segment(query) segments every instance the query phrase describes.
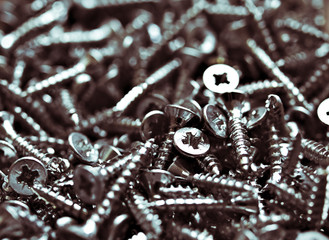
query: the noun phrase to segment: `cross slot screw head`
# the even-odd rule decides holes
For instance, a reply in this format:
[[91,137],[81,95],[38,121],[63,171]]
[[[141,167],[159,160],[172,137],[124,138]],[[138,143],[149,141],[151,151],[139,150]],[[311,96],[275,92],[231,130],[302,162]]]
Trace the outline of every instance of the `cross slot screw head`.
[[191,157],[196,157],[203,156],[207,153],[210,148],[210,143],[208,137],[200,130],[196,128],[190,127],[186,127],[180,129],[175,132],[174,137],[174,144],[177,149],[184,155]]
[[328,98],[324,100],[323,100],[318,107],[317,112],[318,117],[320,120],[322,122],[327,125],[329,125],[329,98]]
[[47,179],[47,171],[43,164],[37,159],[33,157],[22,157],[13,163],[9,170],[9,174],[8,178],[10,187],[16,192],[23,195],[32,195],[35,193],[29,188],[36,184],[44,185]]
[[210,90],[216,93],[220,93],[220,94],[233,91],[238,86],[239,82],[239,75],[237,71],[233,68],[232,67],[225,64],[216,64],[211,66],[206,69],[203,75],[203,81],[205,86]]

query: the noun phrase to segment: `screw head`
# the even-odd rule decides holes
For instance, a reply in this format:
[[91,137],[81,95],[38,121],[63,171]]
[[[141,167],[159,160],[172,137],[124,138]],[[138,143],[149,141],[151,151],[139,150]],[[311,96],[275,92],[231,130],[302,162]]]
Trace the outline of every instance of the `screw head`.
[[248,130],[255,128],[255,127],[260,125],[266,119],[267,115],[268,112],[266,108],[261,106],[251,110],[248,116],[248,120],[246,126]]
[[203,109],[203,117],[205,121],[205,125],[208,130],[216,137],[224,139],[228,137],[227,128],[227,118],[225,114],[221,109],[216,106],[211,104],[207,104]]
[[156,138],[162,135],[167,132],[168,126],[168,119],[166,115],[162,112],[157,110],[153,110],[145,115],[144,119],[142,120],[141,127],[141,135],[143,140],[145,141],[148,139],[152,138]]
[[136,113],[137,117],[141,119],[149,112],[153,110],[162,110],[164,107],[165,106],[169,104],[169,102],[164,96],[160,94],[155,93],[150,95],[145,97],[146,98],[141,99],[137,107],[136,108]]
[[23,195],[33,195],[34,193],[30,187],[36,184],[44,185],[47,179],[47,171],[44,165],[37,159],[33,157],[22,157],[14,162],[9,169],[9,173],[8,178],[10,187],[16,192]]
[[[241,118],[241,114],[250,110],[250,105],[245,102],[246,96],[244,92],[237,90],[233,90],[235,91],[223,93],[220,98],[221,100],[219,107],[223,108],[224,110],[229,112],[234,115],[236,115]],[[224,106],[222,105],[223,103],[224,105]]]
[[196,128],[190,127],[186,127],[180,129],[175,132],[173,139],[174,146],[184,155],[191,157],[199,157],[203,156],[209,151],[210,147],[210,143],[208,137],[200,130]]
[[325,125],[329,125],[329,98],[328,98],[324,100],[323,100],[318,107],[317,112],[318,117],[322,123],[327,124]]
[[96,168],[88,165],[79,165],[74,171],[73,181],[74,183],[74,190],[77,196],[84,202],[88,204],[95,204],[99,203],[102,199],[105,187],[105,184],[100,174],[100,168]]
[[190,109],[187,108],[176,104],[170,104],[165,107],[164,111],[170,119],[170,124],[172,124],[178,127],[182,127],[183,126],[194,117],[198,115]]
[[175,176],[169,172],[164,170],[158,169],[154,169],[150,170],[144,170],[142,174],[140,179],[142,184],[147,192],[148,192],[149,197],[155,194],[160,186],[167,186],[175,181]]
[[94,148],[89,139],[84,135],[80,133],[76,132],[73,132],[69,135],[68,140],[69,144],[71,148],[80,161],[84,163],[85,164],[93,164],[97,163],[99,155],[99,154],[98,150]]
[[206,69],[203,75],[203,81],[206,87],[213,92],[222,94],[222,93],[234,91],[233,90],[238,86],[239,82],[239,75],[237,71],[233,68],[232,67],[225,64],[216,64],[211,66]]

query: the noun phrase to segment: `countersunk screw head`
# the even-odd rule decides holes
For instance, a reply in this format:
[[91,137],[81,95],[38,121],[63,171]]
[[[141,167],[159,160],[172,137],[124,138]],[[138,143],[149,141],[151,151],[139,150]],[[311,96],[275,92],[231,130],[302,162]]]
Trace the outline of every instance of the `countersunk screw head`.
[[203,156],[207,153],[210,148],[210,143],[208,137],[200,130],[196,128],[190,127],[186,127],[180,129],[176,131],[173,138],[174,140],[173,142],[175,147],[184,155],[191,157],[199,157]]
[[205,125],[208,130],[214,135],[219,138],[225,139],[228,137],[227,128],[227,118],[225,114],[221,109],[216,106],[211,104],[207,104],[203,109],[203,117],[205,120]]
[[153,110],[145,115],[144,119],[142,120],[141,127],[141,135],[143,140],[146,141],[147,139],[160,137],[162,135],[168,130],[168,119],[166,115],[162,112],[158,110]]
[[318,117],[320,120],[322,122],[327,125],[329,125],[329,98],[328,98],[324,100],[323,100],[318,107],[317,112]]
[[246,97],[245,93],[239,90],[235,90],[233,91],[224,93],[221,95],[221,99],[225,105],[224,108],[234,116],[237,115],[237,117],[241,117],[241,113],[245,112],[250,109],[247,109],[248,105],[246,104],[245,103]]
[[77,196],[84,202],[90,204],[95,204],[100,202],[104,192],[105,188],[105,183],[99,174],[99,168],[95,168],[91,166],[87,165],[79,165],[74,171],[73,181],[74,183],[74,190]]
[[46,181],[47,177],[47,171],[45,167],[38,159],[31,157],[22,157],[14,162],[11,166],[9,170],[9,174],[8,178],[10,187],[16,192],[23,195],[32,195],[35,193],[29,188],[36,184],[44,185]]
[[68,140],[69,144],[71,148],[80,161],[85,164],[93,164],[97,163],[99,155],[99,154],[98,150],[94,148],[89,139],[84,135],[80,133],[76,132],[73,132],[69,135]]
[[248,116],[248,120],[246,126],[248,130],[252,129],[259,125],[263,123],[263,122],[267,117],[268,112],[266,108],[261,106],[254,109],[250,112]]
[[239,82],[239,75],[237,71],[233,68],[232,67],[225,64],[216,64],[211,66],[206,69],[203,75],[203,81],[206,87],[213,92],[222,94],[222,93],[234,91],[233,90],[238,86]]
[[165,107],[164,111],[170,119],[170,124],[174,125],[175,126],[181,127],[183,126],[194,117],[198,115],[197,114],[191,110],[185,107],[183,107],[179,105],[174,104],[170,104]]

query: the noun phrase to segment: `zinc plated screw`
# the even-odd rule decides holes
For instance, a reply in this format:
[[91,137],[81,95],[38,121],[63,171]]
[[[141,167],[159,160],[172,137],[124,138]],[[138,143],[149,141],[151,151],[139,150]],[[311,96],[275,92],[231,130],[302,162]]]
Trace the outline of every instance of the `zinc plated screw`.
[[57,85],[62,84],[70,80],[74,77],[84,72],[89,67],[98,61],[92,56],[92,55],[88,54],[87,55],[83,57],[80,61],[71,67],[60,72],[56,74],[38,82],[34,85],[30,86],[25,90],[21,92],[21,97],[25,97],[39,93],[49,88]]
[[50,226],[45,225],[44,221],[39,220],[37,216],[31,213],[29,207],[25,204],[19,201],[15,200],[8,200],[10,201],[3,202],[0,206],[0,214],[1,218],[6,220],[0,222],[0,237],[3,239],[7,239],[18,238],[23,239],[38,238],[42,239],[41,235],[45,234],[48,235],[51,231]]
[[8,105],[8,107],[18,121],[20,121],[31,133],[32,134],[44,137],[47,137],[48,135],[46,131],[42,129],[42,127],[30,116],[25,112],[23,110],[21,107],[12,105]]
[[130,189],[129,194],[128,200],[127,200],[129,208],[138,224],[142,228],[148,239],[159,239],[162,234],[163,234],[163,229],[162,222],[158,214],[155,213],[152,209],[148,207],[148,202],[144,196],[136,190],[134,189]]
[[270,180],[268,180],[267,183],[266,188],[270,190],[272,192],[277,196],[278,200],[284,202],[286,205],[282,207],[288,207],[286,208],[292,207],[297,208],[300,212],[305,212],[307,207],[307,201],[301,193],[296,191],[294,188],[283,182],[278,183],[278,182]]
[[275,60],[278,56],[277,49],[277,47],[273,39],[269,30],[266,25],[267,25],[264,19],[263,14],[256,6],[252,0],[244,0],[243,3],[245,7],[253,18],[253,19],[256,23],[257,29],[260,30],[260,34],[262,35],[262,39],[266,45],[272,56]]
[[13,145],[17,147],[17,150],[22,151],[26,154],[33,156],[41,161],[45,165],[47,169],[56,174],[56,173],[66,171],[70,167],[70,163],[66,159],[62,158],[54,158],[56,157],[51,158],[32,145],[28,142],[15,131],[12,125],[12,119],[13,121],[12,115],[4,111],[0,113],[1,121],[1,134],[13,142]]
[[286,122],[284,118],[284,109],[283,104],[279,96],[278,95],[270,94],[270,96],[269,94],[265,103],[265,107],[266,107],[269,114],[269,118],[270,122],[274,125],[276,129],[278,129],[280,136],[286,137],[289,136],[289,130],[287,126]]
[[116,7],[133,5],[138,4],[157,3],[161,2],[158,0],[114,0],[104,0],[100,1],[94,0],[88,1],[90,0],[74,0],[74,2],[87,9],[94,9],[106,7]]
[[16,62],[13,72],[11,84],[18,87],[21,87],[21,83],[25,69],[26,69],[26,62],[22,59],[18,59]]
[[95,45],[99,45],[111,38],[114,33],[116,32],[118,24],[121,25],[117,20],[110,20],[99,27],[88,31],[77,31],[65,32],[62,27],[56,26],[50,30],[48,34],[44,34],[37,37],[31,40],[21,47],[28,48],[34,50],[35,48],[52,46],[59,45],[70,45],[68,44],[77,45],[85,45],[90,46]]
[[172,104],[166,106],[164,111],[169,119],[169,128],[168,132],[165,137],[164,141],[161,143],[158,151],[158,155],[155,160],[154,164],[154,168],[163,169],[165,168],[168,163],[169,159],[169,155],[171,154],[171,150],[173,145],[173,138],[175,133],[175,129],[178,128],[182,127],[187,124],[187,122],[197,115],[196,113],[189,109],[178,105]]
[[228,205],[221,200],[217,200],[207,197],[205,198],[183,198],[159,200],[152,201],[147,204],[147,206],[153,209],[160,211],[175,211],[177,212],[196,211],[200,212],[205,211],[212,211],[217,210],[224,211],[233,212],[250,215],[251,214],[255,214],[256,210],[251,207],[247,206],[242,206]]
[[329,41],[329,34],[326,33],[322,31],[311,25],[303,23],[299,21],[292,18],[287,18],[283,19],[277,19],[275,22],[275,26],[278,28],[286,28],[292,31],[305,36],[309,36],[316,39],[320,41],[327,42]]
[[169,230],[168,235],[172,238],[176,238],[182,240],[188,239],[191,240],[213,240],[214,238],[214,236],[213,236],[205,229],[202,231],[198,229],[195,229],[189,226],[183,226],[176,224],[172,223],[170,227],[170,232]]
[[237,156],[237,160],[238,160],[242,170],[246,172],[248,171],[251,164],[250,161],[250,141],[248,136],[246,132],[247,132],[246,128],[242,122],[243,109],[245,106],[245,95],[241,92],[236,90],[234,91],[222,94],[221,97],[224,102],[224,108],[227,112],[229,116],[228,123],[228,129],[229,135],[236,152]]
[[262,80],[264,81],[260,81],[252,82],[247,84],[241,85],[238,86],[237,89],[243,92],[248,96],[254,98],[260,96],[266,96],[272,93],[278,94],[277,93],[283,92],[283,87],[284,87],[283,83],[279,83],[278,81],[274,80]]
[[33,184],[35,185],[31,186],[31,190],[39,197],[47,202],[52,204],[53,205],[57,208],[62,209],[62,210],[76,218],[85,220],[87,218],[88,214],[88,210],[82,207],[68,198],[62,195],[61,196],[59,192],[55,192],[48,188],[44,187],[38,184]]
[[280,150],[281,149],[280,144],[281,140],[278,135],[278,131],[273,124],[271,124],[267,127],[269,128],[268,133],[268,140],[267,142],[269,146],[267,152],[268,150],[268,155],[267,157],[269,162],[271,166],[270,175],[270,180],[275,182],[279,182],[282,176],[282,158],[283,158],[282,154]]
[[264,50],[260,48],[254,40],[250,39],[247,40],[247,45],[254,56],[261,64],[262,66],[267,72],[271,77],[273,77],[281,83],[283,83],[291,99],[290,100],[290,105],[294,106],[296,104],[304,107],[309,110],[313,110],[313,106],[307,102],[305,98],[300,92],[300,91],[288,77],[280,70],[276,64]]
[[1,47],[6,50],[10,50],[14,49],[24,36],[29,35],[34,31],[38,29],[44,28],[56,22],[61,21],[66,17],[67,13],[68,7],[64,1],[58,1],[53,3],[50,9],[46,11],[42,12],[38,16],[30,18],[16,29],[10,33],[4,36],[1,40]]
[[74,225],[69,227],[68,231],[75,236],[79,236],[83,239],[95,239],[98,231],[103,222],[108,218],[115,213],[116,207],[120,206],[120,198],[126,191],[130,182],[132,181],[137,174],[139,169],[143,166],[148,166],[151,160],[148,156],[152,150],[153,140],[146,142],[144,146],[136,152],[133,156],[130,163],[126,166],[122,173],[114,182],[110,189],[105,195],[105,197],[100,204],[97,205],[95,210],[87,221],[81,226]]
[[320,143],[310,139],[306,139],[304,137],[301,141],[301,143],[302,151],[305,157],[311,161],[315,162],[315,163],[321,165],[319,166],[325,167],[329,165],[329,152],[324,145]]
[[139,98],[152,88],[156,84],[160,82],[171,73],[180,67],[181,63],[178,59],[174,59],[166,64],[151,75],[142,83],[134,87],[113,107],[102,111],[97,113],[93,116],[91,116],[86,119],[82,121],[82,131],[85,129],[89,129],[104,122],[113,117],[118,117]]
[[68,138],[68,142],[71,149],[73,151],[74,155],[81,163],[85,164],[94,165],[98,162],[99,154],[98,150],[94,148],[87,136],[77,132],[71,132]]

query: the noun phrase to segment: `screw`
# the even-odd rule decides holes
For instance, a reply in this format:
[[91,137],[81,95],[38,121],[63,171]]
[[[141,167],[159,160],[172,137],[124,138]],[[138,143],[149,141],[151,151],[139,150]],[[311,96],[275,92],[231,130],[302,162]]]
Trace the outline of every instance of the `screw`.
[[155,213],[152,209],[148,207],[148,202],[144,196],[140,193],[134,189],[130,189],[129,193],[128,204],[130,210],[134,216],[135,219],[146,235],[148,239],[159,239],[163,232],[162,222],[158,214]]
[[72,235],[81,237],[83,239],[94,239],[96,236],[99,228],[103,222],[113,214],[115,214],[116,207],[120,206],[120,200],[121,196],[125,193],[131,180],[137,175],[139,169],[143,166],[148,164],[150,160],[148,156],[152,150],[153,140],[145,143],[144,147],[143,147],[136,152],[132,158],[130,163],[126,167],[122,173],[114,182],[110,189],[106,194],[105,197],[100,204],[97,205],[95,210],[87,221],[81,226],[70,226],[68,230]]
[[227,128],[227,118],[222,110],[215,105],[211,104],[207,104],[203,109],[203,117],[205,121],[205,125],[207,129],[208,130],[215,136],[221,139],[225,139],[228,137]]
[[189,157],[200,157],[205,156],[205,155],[208,151],[210,149],[210,145],[208,137],[200,130],[196,128],[188,127],[184,127],[176,131],[173,137],[173,143],[177,150],[184,155],[188,156]]
[[318,142],[308,139],[302,139],[301,141],[302,151],[305,157],[310,160],[323,167],[325,167],[329,165],[329,152],[324,145]]
[[285,137],[289,135],[289,130],[287,126],[286,122],[284,118],[284,111],[283,104],[279,96],[278,95],[270,94],[270,96],[269,94],[265,103],[265,107],[266,107],[269,113],[269,117],[271,122],[272,122],[276,129],[280,130],[279,131],[280,136],[285,136]]
[[93,126],[98,125],[105,121],[114,116],[119,116],[130,106],[142,95],[146,93],[154,85],[160,82],[171,73],[178,68],[181,64],[179,60],[174,59],[156,71],[150,76],[144,82],[139,85],[132,88],[114,107],[110,108],[98,113],[94,116],[88,117],[86,120],[82,121],[82,130],[93,127]]
[[140,134],[143,140],[147,140],[148,139],[153,138],[158,142],[162,136],[162,135],[168,128],[168,120],[166,115],[162,112],[157,110],[153,110],[146,114],[142,121],[140,128]]
[[220,175],[222,169],[222,165],[218,159],[214,154],[207,154],[204,158],[200,159],[197,159],[199,164],[204,170],[205,171],[212,174]]
[[31,157],[24,157],[15,161],[10,167],[9,172],[8,179],[10,187],[16,192],[23,195],[33,195],[33,192],[30,187],[35,184],[45,184],[47,177],[47,172],[42,162],[35,158]]
[[329,102],[329,98],[328,98],[324,100],[320,103],[320,104],[317,109],[317,113],[318,117],[322,123],[327,124],[325,125],[329,125],[329,111],[328,106]]
[[13,86],[21,87],[21,82],[24,72],[26,68],[26,62],[24,60],[20,59],[19,58],[16,62],[15,68],[14,68],[12,80],[11,84],[15,85]]
[[69,136],[68,138],[68,142],[77,159],[81,162],[85,164],[89,164],[92,165],[97,163],[99,155],[99,153],[93,146],[88,138],[84,135],[80,133],[76,132],[72,132]]
[[238,86],[237,89],[243,92],[248,96],[254,98],[260,96],[267,96],[271,93],[281,93],[283,89],[284,85],[275,80],[266,80],[262,81],[258,81]]
[[41,13],[39,16],[33,17],[28,20],[16,29],[10,33],[4,36],[1,41],[1,47],[6,50],[13,50],[22,39],[25,36],[29,34],[30,35],[32,31],[49,26],[55,22],[63,20],[67,13],[67,7],[64,2],[56,2],[52,4],[50,9]]
[[147,193],[148,197],[153,199],[159,197],[157,194],[158,190],[163,186],[167,186],[175,181],[175,179],[174,175],[167,171],[158,169],[153,169],[149,170],[145,170],[141,173],[140,182],[143,187]]
[[237,91],[222,94],[222,98],[224,102],[224,106],[228,112],[229,116],[228,125],[229,135],[231,139],[237,155],[237,158],[243,171],[248,171],[250,164],[250,141],[246,133],[247,132],[246,128],[242,122],[241,117],[242,119],[243,109],[245,106],[244,100],[245,96],[242,92],[235,90]]
[[154,164],[154,168],[163,169],[165,168],[168,163],[173,143],[173,137],[175,133],[175,128],[178,128],[183,126],[194,117],[196,116],[196,113],[189,109],[178,105],[167,105],[165,108],[165,112],[167,116],[169,119],[169,130],[165,137],[165,139],[160,145],[157,158],[155,160]]
[[176,212],[184,211],[182,212],[189,211],[212,211],[217,210],[224,211],[233,212],[250,215],[251,214],[256,213],[256,210],[251,208],[229,205],[220,200],[216,200],[206,197],[208,198],[184,198],[160,200],[152,201],[147,204],[148,207],[156,209],[160,211],[178,211]]
[[1,169],[4,169],[5,166],[8,166],[8,164],[12,164],[17,157],[17,152],[13,145],[6,141],[2,140],[0,140],[0,159]]
[[313,106],[308,103],[305,98],[300,92],[299,90],[294,84],[277,66],[266,52],[258,46],[257,45],[255,41],[251,39],[247,39],[247,45],[256,59],[261,63],[262,67],[266,70],[269,75],[273,77],[281,83],[283,83],[288,92],[288,94],[290,97],[290,105],[293,106],[297,104],[309,110],[313,109]]
[[59,192],[55,192],[48,188],[43,187],[39,184],[35,184],[32,186],[30,186],[33,193],[37,194],[37,196],[49,203],[50,203],[55,206],[55,207],[63,210],[74,217],[85,220],[87,218],[88,214],[88,213],[87,209],[81,207],[79,204],[75,203],[71,200],[64,196],[60,195],[60,193]]
[[[16,132],[13,128],[12,124],[13,116],[6,112],[2,111],[0,114],[1,120],[1,134],[5,136],[12,142],[14,146],[16,146],[18,151],[24,152],[38,159],[45,165],[47,169],[56,174],[56,173],[66,171],[70,167],[70,163],[66,159],[62,158],[51,158],[32,145],[23,138],[18,134]],[[12,166],[16,165],[14,162]]]
[[74,171],[74,189],[77,196],[84,202],[90,204],[94,204],[98,203],[102,200],[104,191],[108,181],[123,173],[127,167],[136,164],[132,162],[133,158],[142,154],[144,149],[146,148],[148,152],[153,151],[150,147],[150,142],[146,142],[145,146],[139,146],[135,149],[131,149],[132,153],[128,152],[127,154],[121,155],[114,158],[107,164],[101,167],[93,167],[85,165],[81,165],[77,167]]
[[48,136],[47,132],[41,128],[41,126],[30,116],[25,112],[23,110],[21,107],[12,105],[8,105],[8,109],[12,112],[17,120],[21,121],[25,128],[29,129],[31,133],[36,135],[45,137]]
[[170,233],[167,233],[173,238],[183,239],[198,240],[213,240],[214,238],[206,229],[202,231],[197,229],[194,229],[189,226],[182,226],[172,223],[170,227]]
[[0,226],[1,230],[0,233],[0,237],[4,239],[13,238],[40,238],[41,240],[41,235],[50,233],[51,229],[50,226],[45,225],[44,221],[39,220],[37,216],[31,213],[29,207],[25,204],[19,201],[14,200],[10,200],[5,202],[0,205],[0,214],[1,218],[6,219],[6,221],[1,221]]
[[303,36],[308,36],[313,38],[316,40],[323,42],[328,42],[329,38],[328,34],[308,24],[303,23],[297,20],[290,18],[287,18],[283,19],[277,19],[275,22],[275,26],[278,28],[283,28],[283,27],[299,34]]
[[95,9],[105,7],[115,7],[132,5],[138,4],[153,3],[159,3],[159,0],[143,0],[139,1],[135,0],[104,0],[100,2],[95,0],[90,1],[84,0],[76,0],[75,2],[81,6],[87,9]]

